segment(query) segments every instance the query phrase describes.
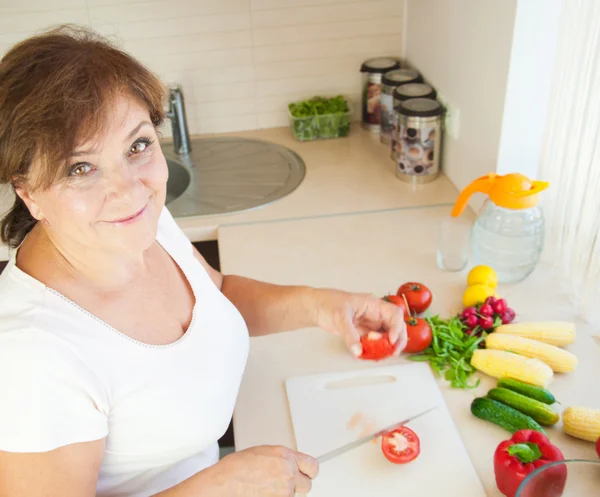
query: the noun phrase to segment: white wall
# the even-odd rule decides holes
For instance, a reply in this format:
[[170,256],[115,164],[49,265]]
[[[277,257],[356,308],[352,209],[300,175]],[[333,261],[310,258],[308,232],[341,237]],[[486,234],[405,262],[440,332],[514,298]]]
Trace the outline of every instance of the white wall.
[[[407,0],[406,20],[405,55],[409,64],[417,68],[430,83],[445,96],[450,103],[459,109],[460,115],[459,137],[455,140],[446,135],[444,145],[443,170],[456,187],[461,189],[479,176],[496,171],[502,125],[516,11],[517,0]],[[475,205],[482,199],[475,199]]]
[[[320,94],[345,94],[359,110],[360,80],[360,64],[367,58],[384,54],[398,56],[402,54],[404,0],[58,0],[0,0],[0,56],[14,43],[51,24],[70,22],[86,24],[121,41],[123,47],[146,64],[166,82],[180,82],[183,86],[191,133],[222,132],[288,125],[287,102]],[[170,134],[170,127],[164,127],[164,135]]]
[[532,178],[537,178],[540,162],[553,74],[554,62],[563,0],[519,0],[517,7],[504,112],[497,171],[502,174],[518,171]]

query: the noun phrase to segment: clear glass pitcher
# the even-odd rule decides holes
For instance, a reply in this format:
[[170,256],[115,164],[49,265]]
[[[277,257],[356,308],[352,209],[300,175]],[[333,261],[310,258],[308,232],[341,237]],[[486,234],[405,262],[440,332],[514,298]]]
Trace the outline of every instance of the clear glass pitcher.
[[474,262],[492,267],[497,274],[499,282],[510,283],[522,281],[533,271],[537,264],[543,248],[545,223],[542,208],[538,205],[540,192],[549,186],[547,182],[533,181],[521,174],[515,173],[502,176],[493,173],[478,179],[465,188],[459,196],[452,212],[452,216],[457,217],[462,213],[472,193],[480,192],[489,195],[473,224],[471,240]]

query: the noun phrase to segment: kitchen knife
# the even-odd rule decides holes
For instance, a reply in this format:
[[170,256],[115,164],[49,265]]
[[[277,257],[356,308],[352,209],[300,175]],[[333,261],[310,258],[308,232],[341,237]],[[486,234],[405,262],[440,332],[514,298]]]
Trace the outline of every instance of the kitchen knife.
[[422,412],[404,420],[396,423],[374,433],[363,437],[356,440],[322,455],[317,458],[318,462],[322,463],[346,452],[352,449],[362,445],[380,436],[414,420],[428,413],[438,406],[434,406]]

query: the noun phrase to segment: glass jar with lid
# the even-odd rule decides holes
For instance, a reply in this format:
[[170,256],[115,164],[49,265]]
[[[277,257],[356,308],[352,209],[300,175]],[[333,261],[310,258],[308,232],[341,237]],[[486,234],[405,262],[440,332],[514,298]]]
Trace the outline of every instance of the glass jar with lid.
[[393,96],[395,89],[410,83],[416,82],[422,80],[420,75],[416,70],[410,69],[398,69],[384,73],[382,77],[381,94],[381,117],[380,140],[383,143],[388,144],[391,142],[391,138],[394,126],[394,100]]
[[431,86],[424,83],[407,83],[396,87],[393,92],[393,109],[392,118],[391,147],[391,157],[395,162],[397,159],[397,154],[396,149],[398,129],[398,114],[396,109],[401,102],[413,98],[423,98],[436,99],[436,90]]
[[400,64],[397,59],[390,57],[378,57],[365,60],[361,66],[362,82],[362,126],[369,131],[376,133],[380,132],[381,122],[381,94],[382,78],[383,74],[400,68]]
[[413,98],[423,98],[436,99],[436,92],[434,88],[428,84],[420,82],[411,82],[395,87],[393,93],[393,103],[394,107],[398,106],[401,101],[407,100]]
[[442,125],[443,107],[435,100],[424,98],[413,98],[401,102],[396,109],[398,113],[398,132],[396,148],[396,176],[403,181],[415,184],[428,183],[436,179],[439,174],[442,136]]

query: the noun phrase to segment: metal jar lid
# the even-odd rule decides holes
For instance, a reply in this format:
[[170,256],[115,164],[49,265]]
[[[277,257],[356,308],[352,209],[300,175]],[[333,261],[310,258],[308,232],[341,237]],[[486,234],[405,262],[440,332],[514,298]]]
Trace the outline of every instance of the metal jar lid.
[[423,83],[409,83],[396,87],[394,90],[393,96],[397,101],[402,101],[414,98],[423,98],[434,99],[436,96],[436,92],[430,85]]
[[410,69],[399,69],[385,72],[382,77],[382,84],[390,86],[397,86],[409,83],[416,82],[420,81],[421,78],[419,73],[417,71]]
[[443,109],[441,105],[435,100],[424,98],[415,98],[402,101],[400,103],[396,108],[398,112],[406,116],[413,117],[432,117],[442,115]]
[[389,57],[378,57],[369,59],[363,62],[361,66],[361,72],[373,73],[378,73],[382,74],[392,70],[400,68],[400,63],[396,59]]

